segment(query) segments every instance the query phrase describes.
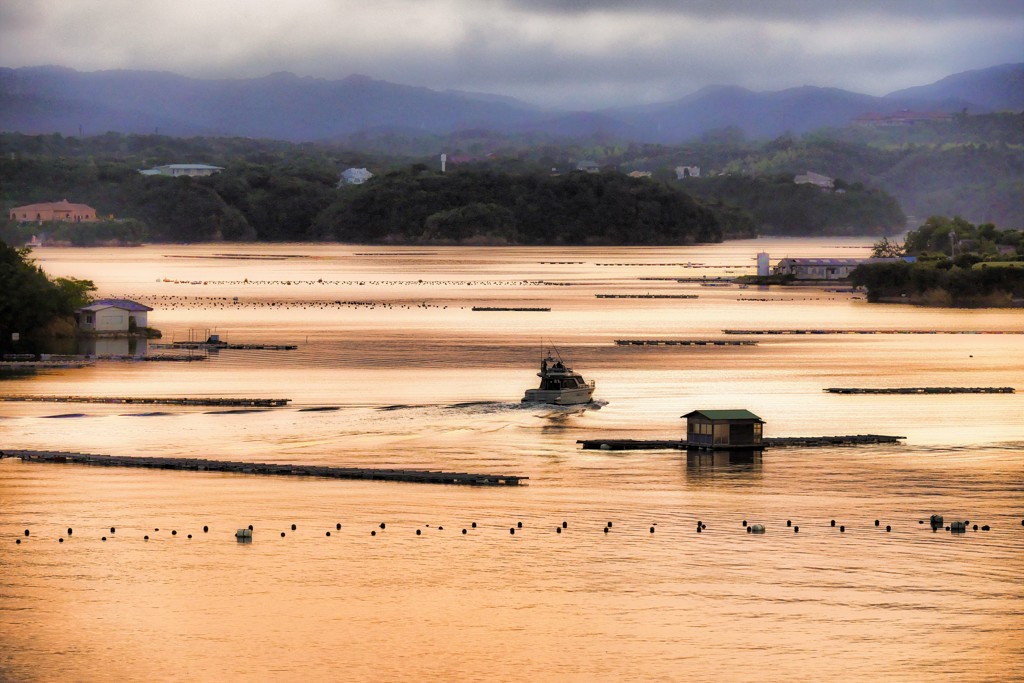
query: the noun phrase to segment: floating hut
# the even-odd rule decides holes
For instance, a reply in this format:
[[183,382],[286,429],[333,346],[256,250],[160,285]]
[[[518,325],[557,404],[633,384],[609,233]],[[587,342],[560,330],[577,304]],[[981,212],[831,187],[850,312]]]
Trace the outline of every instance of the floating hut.
[[730,410],[696,410],[681,416],[687,420],[687,430],[686,441],[689,446],[700,448],[727,449],[736,448],[751,449],[761,449],[763,445],[763,430],[764,420],[746,409],[732,409]]

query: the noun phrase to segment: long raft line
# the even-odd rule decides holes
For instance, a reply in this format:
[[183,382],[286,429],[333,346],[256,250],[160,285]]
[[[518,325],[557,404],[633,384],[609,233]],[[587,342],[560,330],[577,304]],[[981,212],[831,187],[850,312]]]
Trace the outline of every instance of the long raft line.
[[516,486],[530,477],[520,476],[438,471],[370,468],[356,468],[229,461],[189,458],[105,455],[73,452],[6,449],[0,451],[0,457],[18,458],[27,462],[164,469],[187,471],[227,472],[231,473],[288,476],[308,476],[325,478],[484,486]]
[[65,403],[129,404],[158,405],[254,407],[279,407],[287,405],[292,399],[258,398],[193,398],[171,397],[108,397],[86,396],[8,396],[0,398],[4,401],[28,402]]
[[[861,435],[790,437],[764,437],[760,446],[764,448],[777,447],[817,447],[886,444],[897,444],[906,439],[905,436],[867,434]],[[731,447],[726,445],[713,446],[705,443],[690,442],[683,440],[584,439],[580,439],[576,441],[585,449],[614,450],[641,450],[674,449],[678,450],[699,449],[705,450],[746,449],[757,448],[757,446],[749,445]]]

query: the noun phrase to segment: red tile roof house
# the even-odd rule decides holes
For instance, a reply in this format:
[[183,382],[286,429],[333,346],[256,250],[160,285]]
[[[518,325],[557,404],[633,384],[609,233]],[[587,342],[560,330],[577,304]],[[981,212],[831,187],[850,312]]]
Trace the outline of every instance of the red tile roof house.
[[148,328],[147,313],[154,309],[130,300],[120,299],[100,299],[76,311],[76,320],[80,330],[91,333],[119,333],[128,334],[138,328]]
[[92,222],[97,221],[96,210],[87,205],[71,203],[65,199],[60,202],[40,203],[21,206],[12,208],[9,214],[10,219],[20,222],[39,222],[52,221],[75,222]]

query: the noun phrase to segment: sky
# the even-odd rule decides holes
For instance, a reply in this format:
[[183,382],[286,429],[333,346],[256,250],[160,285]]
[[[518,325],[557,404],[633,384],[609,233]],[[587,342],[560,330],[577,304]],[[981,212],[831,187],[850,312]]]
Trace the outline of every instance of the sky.
[[499,94],[554,108],[580,110],[675,100],[710,85],[736,85],[762,92],[807,85],[839,88],[874,95],[933,82],[953,73],[1024,60],[1024,0],[0,0],[0,67],[59,65],[85,71],[116,69],[161,70],[199,78],[249,78],[285,71],[308,77],[339,79],[355,73],[401,84]]

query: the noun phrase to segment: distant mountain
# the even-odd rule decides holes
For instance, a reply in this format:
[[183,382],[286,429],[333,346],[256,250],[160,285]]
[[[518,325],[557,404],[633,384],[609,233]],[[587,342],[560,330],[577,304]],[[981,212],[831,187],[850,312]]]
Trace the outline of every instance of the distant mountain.
[[441,135],[472,128],[510,134],[525,132],[560,137],[600,137],[675,144],[713,130],[734,126],[754,138],[775,137],[786,132],[797,134],[827,126],[842,127],[858,116],[870,112],[889,113],[903,109],[981,112],[1024,108],[1024,64],[1011,64],[953,75],[930,85],[898,91],[880,98],[832,88],[802,87],[773,92],[756,92],[733,86],[708,87],[676,101],[592,112],[553,112],[501,95],[446,91],[395,84],[360,75],[335,80],[301,77],[284,72],[253,79],[198,80],[164,72],[132,71],[81,72],[59,67],[0,68],[0,130],[29,133],[96,134],[109,131],[187,136],[240,136],[297,141],[337,139],[372,130],[406,131],[409,135]]
[[1024,110],[1024,64],[1006,64],[981,70],[968,71],[949,76],[929,85],[919,86],[900,90],[886,95],[884,99],[927,101],[939,103],[945,101],[960,100],[988,110],[998,111],[1002,110],[1017,111]]

